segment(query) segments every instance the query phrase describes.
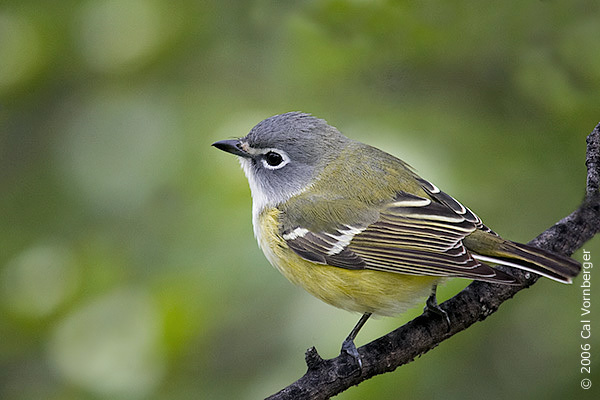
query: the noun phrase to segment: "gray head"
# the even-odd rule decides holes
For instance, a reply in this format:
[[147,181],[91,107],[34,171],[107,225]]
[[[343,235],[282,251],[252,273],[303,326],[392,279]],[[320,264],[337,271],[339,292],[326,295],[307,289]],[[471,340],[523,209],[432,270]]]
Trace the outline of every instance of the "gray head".
[[350,141],[335,128],[328,125],[326,121],[301,112],[290,112],[265,119],[255,126],[248,135],[238,140],[225,140],[214,143],[215,147],[238,156],[249,182],[254,202],[254,212],[261,211],[266,205],[274,205],[284,201],[305,189],[313,181],[315,177]]

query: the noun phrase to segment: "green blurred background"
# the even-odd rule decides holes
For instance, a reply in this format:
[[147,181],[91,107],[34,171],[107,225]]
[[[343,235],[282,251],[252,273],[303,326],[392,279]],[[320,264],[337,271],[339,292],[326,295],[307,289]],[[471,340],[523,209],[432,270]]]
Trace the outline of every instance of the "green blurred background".
[[[326,119],[350,137],[373,144],[406,160],[424,176],[471,207],[499,234],[526,242],[577,207],[585,188],[585,138],[600,119],[600,6],[597,1],[454,1],[175,1],[155,0],[39,1],[3,0],[0,12],[0,399],[258,399],[274,393],[304,374],[303,351],[314,344],[324,357],[333,357],[358,316],[327,306],[292,285],[270,267],[252,237],[249,187],[235,159],[209,146],[216,140],[244,136],[259,120],[282,112],[301,110]],[[590,398],[600,387],[600,333],[592,331],[592,390],[580,389],[580,322],[581,277],[571,287],[544,280],[506,304],[491,318],[452,338],[409,365],[349,390],[338,399]],[[391,330],[420,313],[418,309],[401,317],[371,320],[356,340],[359,346]],[[469,282],[457,280],[440,289],[441,300],[447,299]],[[584,245],[600,266],[600,239]]]

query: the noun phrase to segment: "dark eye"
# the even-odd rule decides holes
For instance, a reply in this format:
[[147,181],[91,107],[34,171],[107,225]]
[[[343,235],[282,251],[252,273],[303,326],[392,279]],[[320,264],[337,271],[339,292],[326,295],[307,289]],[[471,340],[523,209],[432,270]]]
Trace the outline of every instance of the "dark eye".
[[283,158],[279,153],[272,151],[270,151],[265,154],[265,159],[267,164],[273,167],[277,166],[283,162]]

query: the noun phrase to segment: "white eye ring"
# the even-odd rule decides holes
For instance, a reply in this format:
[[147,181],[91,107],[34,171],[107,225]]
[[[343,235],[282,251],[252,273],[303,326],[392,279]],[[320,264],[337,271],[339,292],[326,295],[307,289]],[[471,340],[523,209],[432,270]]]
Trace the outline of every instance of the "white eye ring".
[[[290,159],[286,152],[276,149],[265,149],[261,152],[265,157],[261,159],[263,166],[268,169],[273,170],[281,169],[282,168],[289,163]],[[280,158],[280,160],[277,164],[273,165],[268,162],[267,157],[269,153],[273,153],[273,155]]]

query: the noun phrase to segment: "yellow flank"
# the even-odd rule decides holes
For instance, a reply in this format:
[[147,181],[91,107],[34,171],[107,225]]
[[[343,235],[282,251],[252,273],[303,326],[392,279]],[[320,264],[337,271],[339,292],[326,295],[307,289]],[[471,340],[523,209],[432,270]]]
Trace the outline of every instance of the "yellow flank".
[[280,211],[274,208],[262,211],[258,217],[259,228],[256,232],[259,244],[270,263],[274,266],[291,282],[300,286],[316,297],[333,306],[351,311],[363,313],[368,312],[385,316],[391,316],[396,315],[421,302],[430,294],[432,286],[440,281],[440,277],[426,276],[418,276],[370,270],[352,270],[314,263],[303,259],[290,249],[279,233],[278,216]]

